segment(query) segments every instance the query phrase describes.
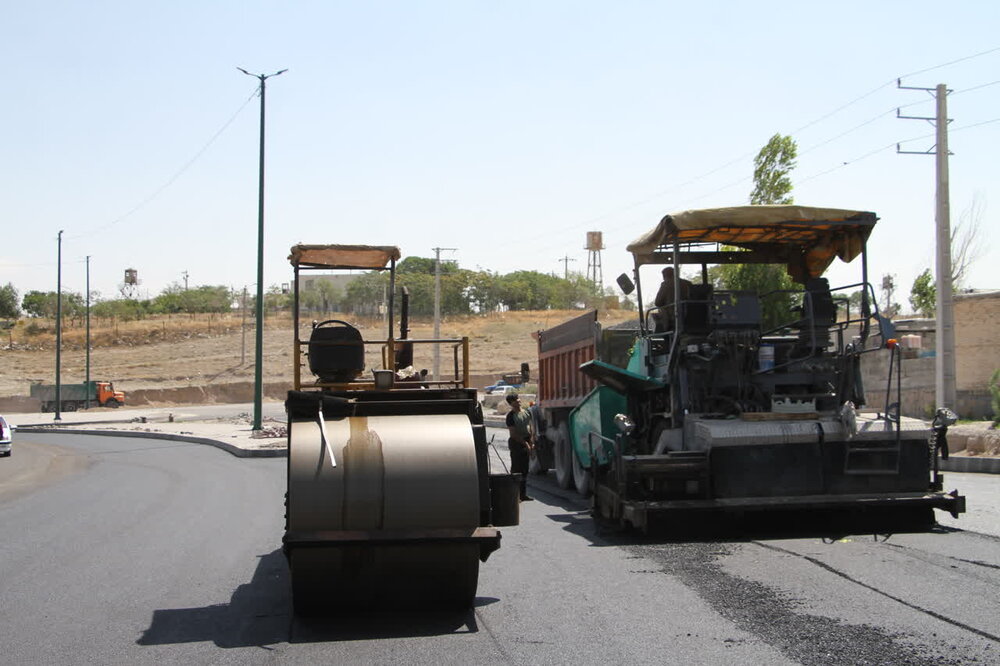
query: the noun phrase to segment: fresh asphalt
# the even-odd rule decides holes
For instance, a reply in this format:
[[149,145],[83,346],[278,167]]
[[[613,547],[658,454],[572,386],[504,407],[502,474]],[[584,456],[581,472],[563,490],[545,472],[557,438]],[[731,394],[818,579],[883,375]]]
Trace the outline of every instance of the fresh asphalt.
[[0,542],[0,596],[4,601],[5,663],[271,663],[275,661],[352,663],[453,664],[649,663],[718,664],[997,663],[1000,605],[1000,537],[948,529],[918,535],[750,538],[671,542],[597,530],[582,499],[556,492],[548,478],[531,480],[536,501],[521,505],[521,526],[504,528],[503,546],[482,566],[475,610],[458,614],[383,614],[311,621],[295,620],[289,613],[287,568],[279,549],[285,476],[283,459],[238,459],[211,446],[187,442],[71,434],[25,433],[13,458],[0,459],[2,466],[45,446],[35,462],[76,461],[62,477],[0,500],[0,519],[6,538]]

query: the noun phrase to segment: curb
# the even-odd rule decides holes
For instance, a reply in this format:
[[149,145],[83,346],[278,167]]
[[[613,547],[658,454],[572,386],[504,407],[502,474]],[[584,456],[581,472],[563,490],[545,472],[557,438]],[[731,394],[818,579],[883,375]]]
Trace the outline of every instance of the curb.
[[965,456],[956,456],[952,455],[948,460],[939,460],[939,469],[943,471],[966,473],[977,473],[1000,474],[1000,458],[969,457]]
[[225,442],[209,438],[166,433],[108,430],[82,430],[65,428],[37,427],[26,426],[18,428],[18,432],[37,434],[67,433],[68,434],[157,439],[207,445],[221,449],[239,458],[266,458],[287,457],[287,448],[277,449],[244,449]]

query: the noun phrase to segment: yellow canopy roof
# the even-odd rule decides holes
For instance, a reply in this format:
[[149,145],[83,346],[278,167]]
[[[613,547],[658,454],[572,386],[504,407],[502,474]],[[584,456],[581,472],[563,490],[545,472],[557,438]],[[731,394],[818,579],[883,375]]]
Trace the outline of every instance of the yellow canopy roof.
[[775,257],[775,263],[786,263],[791,276],[800,281],[805,277],[822,275],[835,256],[850,263],[861,251],[878,217],[872,212],[791,205],[757,205],[687,211],[666,215],[656,227],[626,246],[640,262],[661,248],[667,250],[675,243],[717,243],[764,251]]

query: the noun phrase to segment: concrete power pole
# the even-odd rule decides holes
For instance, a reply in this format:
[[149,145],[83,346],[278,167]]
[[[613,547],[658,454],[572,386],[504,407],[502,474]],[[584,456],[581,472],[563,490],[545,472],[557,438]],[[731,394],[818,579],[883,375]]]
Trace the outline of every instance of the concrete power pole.
[[570,257],[567,255],[557,260],[564,263],[564,279],[568,279],[568,261],[576,261],[576,259]]
[[[445,248],[437,247],[432,249],[435,251],[435,281],[434,304],[434,319],[433,336],[435,340],[440,340],[440,254],[442,250],[454,251],[458,248]],[[434,343],[434,353],[433,376],[435,381],[440,381],[440,343]]]
[[[948,90],[945,84],[939,84],[934,88],[905,87],[897,80],[898,89],[922,90],[932,94],[936,101],[936,114],[935,118],[923,117],[901,116],[897,108],[897,118],[926,120],[936,126],[936,146],[932,149],[936,157],[936,257],[936,406],[957,409],[954,310],[952,275],[948,146],[948,135],[947,98]],[[897,152],[908,154],[932,154],[930,150],[922,152],[900,150],[897,143]]]

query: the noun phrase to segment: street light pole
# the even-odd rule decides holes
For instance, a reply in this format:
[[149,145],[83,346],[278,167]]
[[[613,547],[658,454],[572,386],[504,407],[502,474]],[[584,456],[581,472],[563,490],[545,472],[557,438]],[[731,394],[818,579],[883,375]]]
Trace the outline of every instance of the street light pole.
[[85,383],[85,409],[90,410],[90,405],[91,347],[91,333],[90,310],[91,303],[90,284],[90,255],[86,256],[86,360]]
[[62,313],[61,302],[61,247],[63,230],[59,230],[57,238],[57,281],[56,326],[56,356],[55,379],[55,409],[54,420],[61,420],[61,336],[62,322],[61,317]]
[[257,298],[255,311],[256,319],[255,380],[254,385],[254,409],[252,430],[260,430],[262,426],[262,357],[263,335],[263,304],[264,298],[263,287],[264,203],[265,128],[265,103],[266,79],[282,74],[288,69],[284,69],[269,75],[251,73],[242,68],[236,67],[245,74],[257,78],[260,82],[260,130],[259,155],[258,235],[257,278]]

